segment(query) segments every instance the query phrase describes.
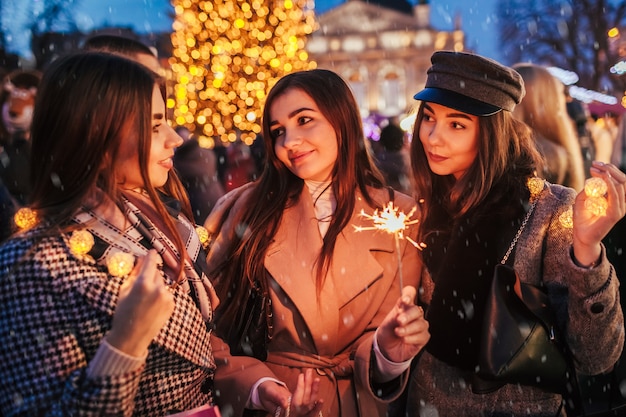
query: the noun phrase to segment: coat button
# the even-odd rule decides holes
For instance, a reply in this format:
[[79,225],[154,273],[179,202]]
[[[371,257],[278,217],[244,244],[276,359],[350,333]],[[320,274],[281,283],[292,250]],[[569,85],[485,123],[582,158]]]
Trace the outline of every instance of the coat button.
[[604,305],[602,304],[603,303],[597,302],[593,304],[590,309],[592,313],[597,314],[598,314],[604,311]]

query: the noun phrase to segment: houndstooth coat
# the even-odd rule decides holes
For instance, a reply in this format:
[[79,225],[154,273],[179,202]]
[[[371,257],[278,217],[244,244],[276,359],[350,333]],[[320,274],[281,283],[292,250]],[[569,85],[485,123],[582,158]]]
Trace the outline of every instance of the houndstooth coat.
[[210,344],[210,333],[196,305],[187,293],[176,290],[175,295],[175,309],[170,319],[150,346],[146,362],[140,369],[121,376],[86,378],[86,370],[111,324],[123,279],[109,275],[106,268],[87,256],[77,257],[69,250],[68,235],[37,236],[35,230],[8,241],[0,247],[0,365],[0,414],[6,417],[21,415],[77,416],[81,415],[157,416],[190,409],[212,401],[212,378],[215,367]]

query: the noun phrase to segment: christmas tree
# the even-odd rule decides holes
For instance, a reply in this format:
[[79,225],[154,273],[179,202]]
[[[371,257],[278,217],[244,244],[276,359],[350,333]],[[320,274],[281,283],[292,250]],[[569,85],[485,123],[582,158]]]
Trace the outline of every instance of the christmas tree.
[[175,11],[174,31],[172,35],[173,53],[170,63],[175,82],[174,100],[167,104],[173,108],[174,121],[191,129],[199,137],[209,141],[220,140],[226,144],[235,141],[239,135],[244,142],[250,143],[261,130],[262,109],[267,92],[279,78],[288,73],[315,67],[315,62],[310,62],[305,48],[306,37],[315,29],[313,0],[173,0]]

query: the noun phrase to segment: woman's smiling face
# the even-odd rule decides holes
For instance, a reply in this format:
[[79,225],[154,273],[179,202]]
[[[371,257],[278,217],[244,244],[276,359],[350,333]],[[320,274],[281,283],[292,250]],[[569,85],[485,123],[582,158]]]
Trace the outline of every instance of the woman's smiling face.
[[[167,122],[165,104],[159,88],[155,84],[152,100],[152,133],[150,153],[148,161],[148,174],[153,187],[160,187],[165,184],[173,165],[172,159],[175,149],[183,143],[182,139]],[[140,170],[138,148],[138,138],[131,135],[122,142],[118,164],[118,171],[124,188],[145,188]]]
[[274,142],[274,150],[278,159],[295,175],[304,180],[310,180],[322,182],[330,181],[338,155],[338,146],[336,134],[333,127],[320,111],[314,100],[302,90],[293,88],[286,91],[275,99],[270,108],[270,127],[272,138]]

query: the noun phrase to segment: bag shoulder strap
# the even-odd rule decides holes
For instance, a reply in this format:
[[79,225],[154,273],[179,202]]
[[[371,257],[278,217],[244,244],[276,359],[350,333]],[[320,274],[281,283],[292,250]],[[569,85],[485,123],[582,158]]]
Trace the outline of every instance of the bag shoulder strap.
[[534,198],[531,197],[532,203],[523,220],[508,249],[503,258],[500,262],[502,264],[506,264],[522,233],[530,218],[539,199],[538,197]]

